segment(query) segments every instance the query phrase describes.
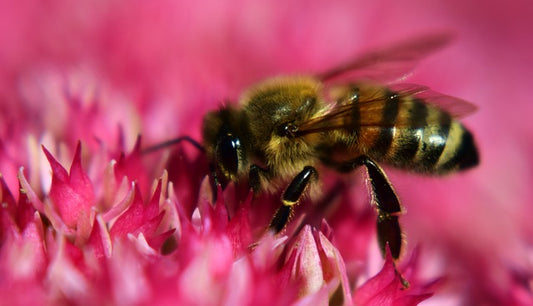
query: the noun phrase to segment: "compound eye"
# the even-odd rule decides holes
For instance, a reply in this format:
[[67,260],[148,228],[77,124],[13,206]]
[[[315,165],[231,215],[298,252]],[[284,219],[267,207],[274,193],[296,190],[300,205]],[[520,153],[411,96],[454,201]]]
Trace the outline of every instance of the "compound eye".
[[222,137],[218,143],[216,147],[216,154],[217,160],[221,169],[227,177],[231,178],[237,174],[239,166],[239,158],[241,147],[240,142],[238,138],[230,134],[229,134]]

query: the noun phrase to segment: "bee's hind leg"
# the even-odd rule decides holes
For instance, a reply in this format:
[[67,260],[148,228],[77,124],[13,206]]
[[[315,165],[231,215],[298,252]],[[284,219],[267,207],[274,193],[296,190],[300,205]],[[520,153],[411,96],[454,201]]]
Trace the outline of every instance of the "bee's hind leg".
[[[378,213],[377,222],[377,230],[378,242],[383,256],[385,255],[387,246],[389,248],[391,255],[395,260],[400,257],[403,245],[403,237],[401,227],[398,219],[402,212],[402,208],[397,195],[383,170],[377,163],[367,156],[361,156],[353,160],[346,162],[338,163],[324,162],[342,172],[348,172],[360,166],[365,166],[367,170],[371,188],[372,199]],[[404,288],[409,288],[409,283],[403,277],[399,271],[395,269],[396,273],[400,278]]]
[[382,253],[384,256],[387,244],[394,259],[398,259],[401,253],[403,243],[402,232],[398,219],[402,212],[402,208],[397,195],[383,170],[375,161],[366,156],[361,156],[353,160],[347,162],[328,164],[342,172],[348,172],[360,166],[365,166],[367,170],[371,188],[372,199],[377,211],[378,216],[377,221],[377,233],[379,245]]
[[273,230],[276,234],[283,230],[294,214],[294,207],[300,200],[306,188],[312,180],[317,177],[318,174],[315,168],[311,166],[307,166],[297,175],[296,175],[284,192],[281,199],[282,200],[282,204],[275,213],[269,225],[269,229]]

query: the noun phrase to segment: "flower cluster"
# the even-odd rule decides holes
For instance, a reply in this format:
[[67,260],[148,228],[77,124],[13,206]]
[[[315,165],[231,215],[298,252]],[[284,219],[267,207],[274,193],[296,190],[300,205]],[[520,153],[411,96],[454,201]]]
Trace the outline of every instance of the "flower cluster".
[[[154,182],[150,196],[145,199],[142,194],[141,177],[147,174],[138,171],[140,160],[139,145],[129,154],[120,156],[117,162],[111,160],[99,178],[107,185],[99,191],[82,166],[82,151],[79,143],[68,172],[47,149],[42,148],[52,170],[50,190],[40,196],[29,182],[22,167],[19,172],[20,192],[17,199],[1,179],[3,207],[0,211],[0,270],[2,274],[0,285],[1,300],[10,305],[23,304],[153,304],[177,303],[198,305],[327,304],[347,305],[355,303],[362,305],[382,304],[413,305],[431,296],[431,284],[417,280],[411,272],[404,274],[411,282],[407,289],[389,254],[380,273],[357,286],[353,281],[365,277],[361,274],[348,273],[344,259],[334,243],[334,232],[323,220],[318,227],[308,225],[287,231],[287,235],[276,236],[262,230],[264,218],[254,217],[251,210],[264,198],[253,202],[251,195],[238,204],[228,194],[232,187],[223,192],[219,188],[216,202],[211,203],[211,187],[206,179],[199,189],[199,196],[191,213],[173,190],[181,188],[169,181],[167,172]],[[182,169],[181,180],[193,177]],[[365,242],[352,248],[368,247]],[[417,259],[407,265],[414,269]]]

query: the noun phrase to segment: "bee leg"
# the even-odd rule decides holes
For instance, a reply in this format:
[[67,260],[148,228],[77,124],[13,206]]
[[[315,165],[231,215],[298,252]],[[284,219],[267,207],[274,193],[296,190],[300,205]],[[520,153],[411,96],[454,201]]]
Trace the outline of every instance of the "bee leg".
[[315,168],[311,166],[306,166],[290,183],[283,193],[281,200],[282,200],[282,204],[275,213],[268,227],[276,233],[278,233],[283,230],[294,214],[294,207],[299,201],[312,178],[317,176],[317,172]]
[[[378,242],[383,256],[385,256],[387,245],[394,260],[398,259],[401,253],[403,243],[401,227],[398,220],[402,210],[399,199],[394,190],[385,173],[378,164],[367,156],[361,156],[351,161],[339,163],[324,160],[323,162],[341,172],[349,172],[361,166],[365,166],[367,170],[371,188],[372,199],[378,213],[377,222],[377,230]],[[395,271],[400,278],[404,288],[409,288],[409,283],[395,267]]]
[[398,197],[395,192],[385,173],[378,164],[367,156],[360,156],[354,160],[337,164],[329,164],[342,172],[348,172],[360,166],[365,166],[367,170],[371,188],[372,199],[378,213],[377,224],[377,233],[379,245],[382,253],[384,256],[387,244],[394,259],[398,259],[401,253],[402,247],[402,231],[398,220],[402,210]]
[[209,180],[212,191],[212,203],[214,203],[217,201],[218,195],[218,187],[220,184],[220,180],[219,182],[218,176],[216,172],[215,167],[211,162],[209,165],[209,169],[210,173]]
[[257,194],[261,189],[261,176],[265,177],[266,178],[270,177],[268,169],[263,168],[255,164],[254,164],[250,166],[249,177],[249,184],[255,194]]
[[[362,163],[367,169],[372,190],[373,200],[376,206],[378,212],[377,225],[377,232],[378,240],[382,255],[385,255],[387,245],[394,260],[398,259],[401,253],[403,243],[401,227],[399,223],[399,216],[402,212],[402,208],[397,195],[386,175],[379,165],[370,158],[364,156],[356,160]],[[405,289],[409,287],[409,283],[395,267],[395,272],[399,277]]]
[[377,235],[382,254],[385,254],[385,249],[388,244],[393,259],[398,259],[401,253],[402,245],[402,231],[398,220],[399,216],[402,212],[402,208],[398,198],[392,186],[384,172],[379,165],[369,158],[365,157],[362,161],[366,167],[368,172],[368,176],[371,184],[373,199],[378,212],[377,225]]

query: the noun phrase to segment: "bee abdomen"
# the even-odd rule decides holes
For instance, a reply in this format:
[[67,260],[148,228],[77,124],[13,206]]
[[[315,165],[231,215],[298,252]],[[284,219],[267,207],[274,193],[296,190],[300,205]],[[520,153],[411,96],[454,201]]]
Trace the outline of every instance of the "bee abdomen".
[[383,161],[397,167],[429,174],[443,174],[472,167],[478,164],[478,153],[471,133],[458,121],[454,119],[447,113],[435,107],[416,99],[407,100],[403,100],[399,109],[385,108],[383,116],[396,114],[396,126],[383,129],[379,132],[374,145],[369,152],[370,157]]
[[444,147],[433,167],[433,172],[439,174],[443,174],[454,171],[467,169],[477,165],[479,162],[479,158],[477,148],[475,145],[472,134],[460,123],[456,120],[453,120],[450,125]]
[[[394,139],[396,146],[395,150],[393,145],[391,154],[387,156],[387,161],[400,167],[410,169],[418,172],[434,174],[443,174],[472,167],[478,164],[478,153],[471,133],[467,130],[456,120],[451,120],[449,124],[443,125],[430,125],[423,128],[413,129],[398,129]],[[414,144],[417,139],[418,143]]]

